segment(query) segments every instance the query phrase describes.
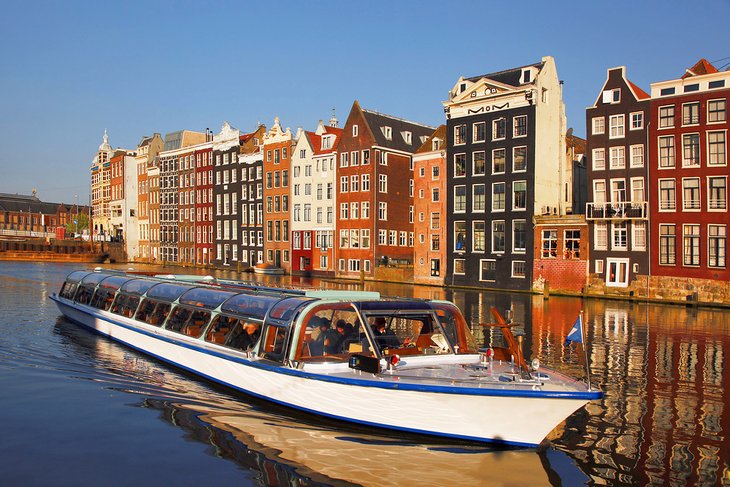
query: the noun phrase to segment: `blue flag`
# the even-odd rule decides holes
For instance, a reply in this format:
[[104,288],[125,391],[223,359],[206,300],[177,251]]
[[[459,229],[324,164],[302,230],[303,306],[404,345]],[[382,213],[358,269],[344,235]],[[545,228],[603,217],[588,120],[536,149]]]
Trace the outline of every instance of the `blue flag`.
[[582,329],[581,316],[579,315],[577,319],[572,328],[566,337],[564,346],[567,346],[570,342],[583,343],[583,333]]

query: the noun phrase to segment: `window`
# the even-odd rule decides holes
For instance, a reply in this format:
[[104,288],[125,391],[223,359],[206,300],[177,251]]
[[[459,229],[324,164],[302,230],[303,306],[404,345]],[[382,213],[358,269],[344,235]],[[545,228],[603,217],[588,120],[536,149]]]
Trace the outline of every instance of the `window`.
[[348,167],[349,165],[349,153],[347,152],[342,152],[340,155],[340,167]]
[[464,275],[465,273],[465,259],[454,259],[453,264],[454,262],[454,274],[459,275]]
[[492,174],[503,174],[505,171],[505,148],[495,149],[492,152]]
[[512,261],[512,272],[511,277],[516,278],[526,278],[526,265],[525,261]]
[[472,231],[472,250],[475,252],[486,252],[485,235],[485,223],[482,221],[474,221]]
[[543,230],[541,240],[542,258],[557,258],[557,247],[558,243],[557,234],[557,230]]
[[623,113],[618,115],[611,115],[609,118],[610,131],[609,138],[620,138],[624,137],[625,133],[625,117]]
[[526,158],[527,147],[523,146],[513,148],[513,172],[522,172],[526,171],[527,167],[527,163]]
[[663,136],[659,138],[659,168],[675,168],[675,155],[674,136]]
[[432,167],[432,179],[434,180],[438,179],[440,174],[440,170],[439,166],[436,166],[436,165]]
[[[369,192],[370,190],[370,175],[368,174],[365,174],[361,175],[361,191],[364,192]],[[328,194],[328,199],[331,199],[331,195]]]
[[700,106],[699,102],[693,102],[689,103],[684,103],[682,106],[682,126],[690,125],[694,125],[699,124],[699,110]]
[[359,272],[361,268],[361,264],[360,260],[356,259],[348,259],[348,271],[351,272]]
[[603,268],[603,264],[604,264],[603,260],[598,259],[600,260],[595,260],[595,273],[600,274],[602,274],[604,269]]
[[632,224],[632,229],[633,233],[632,238],[632,249],[636,251],[642,251],[646,250],[647,237],[646,226],[646,222],[640,221],[634,221]]
[[466,211],[466,186],[462,185],[454,186],[454,212],[458,212],[462,213]]
[[605,134],[605,117],[593,117],[592,120],[592,134],[594,135]]
[[455,154],[454,159],[454,177],[464,177],[466,174],[466,154]]
[[676,208],[676,183],[674,179],[659,179],[659,211],[674,211]]
[[630,114],[631,121],[630,130],[638,130],[643,128],[644,124],[644,112],[634,112]]
[[492,253],[501,253],[505,251],[505,222],[502,220],[492,221]]
[[466,143],[466,124],[461,124],[454,127],[454,145],[461,145]]
[[610,153],[610,169],[621,169],[625,168],[625,147],[612,147],[609,149]]
[[370,163],[370,150],[368,149],[364,149],[362,152],[362,165],[369,165]]
[[708,267],[717,268],[726,268],[727,235],[727,229],[726,225],[708,225]]
[[644,179],[641,177],[636,178],[631,178],[631,201],[635,203],[640,203],[645,201]]
[[643,167],[644,165],[644,145],[631,145],[630,148],[630,165],[632,168]]
[[683,225],[683,262],[684,266],[690,266],[692,267],[700,265],[700,225]]
[[683,190],[683,210],[687,211],[700,210],[701,206],[700,193],[700,182],[699,178],[686,178],[682,180]]
[[611,202],[615,203],[622,202],[626,201],[626,185],[624,179],[613,179],[609,182],[611,183]]
[[707,132],[708,154],[708,165],[717,166],[721,166],[726,165],[726,133],[724,132]]
[[624,287],[628,286],[629,272],[629,259],[613,259],[609,258],[606,260],[607,266],[606,281],[606,285],[612,287]]
[[713,81],[709,81],[708,86],[709,89],[712,89],[721,88],[725,86],[725,80],[717,80]]
[[489,281],[493,282],[496,281],[496,260],[480,260],[480,281]]
[[440,259],[431,259],[431,274],[429,275],[436,277],[440,275]]
[[592,164],[593,170],[605,170],[605,148],[599,148],[597,149],[593,149],[592,154]]
[[387,193],[388,189],[387,179],[387,175],[383,174],[379,174],[379,192],[382,193]]
[[671,224],[659,224],[659,265],[673,265],[677,263],[675,233],[675,227]]
[[430,220],[431,220],[430,227],[430,228],[434,230],[438,230],[440,227],[440,213],[436,212],[432,212]]
[[708,177],[708,206],[709,210],[727,210],[727,178],[723,176],[721,177]]
[[724,122],[727,120],[726,111],[726,102],[725,98],[720,100],[714,100],[708,101],[708,114],[707,119],[708,123]]
[[440,236],[436,234],[432,235],[431,236],[431,245],[430,247],[431,251],[439,251],[440,249]]
[[493,183],[492,188],[492,211],[503,211],[505,208],[505,195],[506,185],[503,181],[502,183]]
[[564,230],[564,237],[565,259],[580,259],[580,230]]
[[500,118],[492,121],[492,140],[500,140],[506,138],[506,118]]
[[439,202],[440,200],[440,189],[438,188],[432,188],[432,194],[431,201],[434,202]]
[[622,222],[612,223],[612,250],[627,250],[628,226],[628,222],[624,221]]
[[528,116],[524,115],[514,117],[513,122],[513,137],[522,137],[527,135],[527,117]]
[[513,220],[513,236],[512,240],[513,244],[513,252],[518,253],[522,253],[526,252],[526,220]]
[[483,151],[473,152],[473,168],[472,175],[485,175],[485,152]]
[[485,184],[477,184],[472,187],[473,194],[472,197],[472,211],[477,212],[484,212],[486,208],[485,191]]
[[478,122],[473,124],[473,142],[484,142],[486,139],[486,122]]
[[354,124],[352,127],[352,135],[353,137],[357,137],[359,132],[359,128],[357,124]]
[[593,185],[593,202],[597,204],[604,204],[606,201],[606,182],[603,180],[594,180]]
[[[346,176],[341,176],[340,183],[341,181],[341,187],[340,192],[343,193],[347,193],[349,189],[349,178]],[[295,187],[298,186],[297,184]]]
[[515,181],[513,184],[513,210],[525,210],[527,205],[527,181]]
[[379,220],[383,221],[387,221],[387,203],[385,202],[379,202],[379,206],[378,210],[379,216]]
[[672,105],[659,108],[659,128],[666,128],[673,127],[674,125],[675,107]]
[[683,167],[692,167],[701,165],[699,156],[700,152],[699,141],[699,134],[683,134]]
[[454,221],[454,251],[466,251],[466,221]]
[[608,228],[606,222],[596,222],[594,226],[594,250],[608,250]]

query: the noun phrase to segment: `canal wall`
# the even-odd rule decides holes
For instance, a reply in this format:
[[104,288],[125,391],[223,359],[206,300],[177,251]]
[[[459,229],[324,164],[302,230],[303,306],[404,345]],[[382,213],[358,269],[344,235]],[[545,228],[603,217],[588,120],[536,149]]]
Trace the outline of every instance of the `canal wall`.
[[7,261],[66,262],[89,262],[98,263],[104,261],[105,255],[97,248],[88,243],[74,240],[25,239],[21,240],[0,241],[0,260]]

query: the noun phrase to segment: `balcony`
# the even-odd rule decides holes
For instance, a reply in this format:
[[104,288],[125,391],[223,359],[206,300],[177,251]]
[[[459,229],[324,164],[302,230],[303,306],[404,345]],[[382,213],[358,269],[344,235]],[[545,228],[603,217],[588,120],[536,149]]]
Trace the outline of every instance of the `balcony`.
[[644,220],[648,219],[648,203],[645,201],[629,201],[627,202],[586,203],[586,220]]

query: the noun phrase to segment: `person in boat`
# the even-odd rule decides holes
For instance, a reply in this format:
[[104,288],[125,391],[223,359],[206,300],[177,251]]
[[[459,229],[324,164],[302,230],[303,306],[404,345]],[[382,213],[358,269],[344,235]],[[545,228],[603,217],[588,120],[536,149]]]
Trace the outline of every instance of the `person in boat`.
[[400,342],[393,330],[387,327],[385,317],[376,317],[372,327],[376,342],[382,349],[391,348],[400,348]]
[[258,341],[260,329],[260,325],[255,323],[244,322],[241,319],[235,327],[228,341],[227,345],[238,350],[250,350]]
[[340,352],[341,339],[336,329],[330,328],[329,322],[325,319],[319,317],[319,324],[317,330],[312,332],[313,339],[310,344],[310,349],[311,355],[315,356],[336,354]]

